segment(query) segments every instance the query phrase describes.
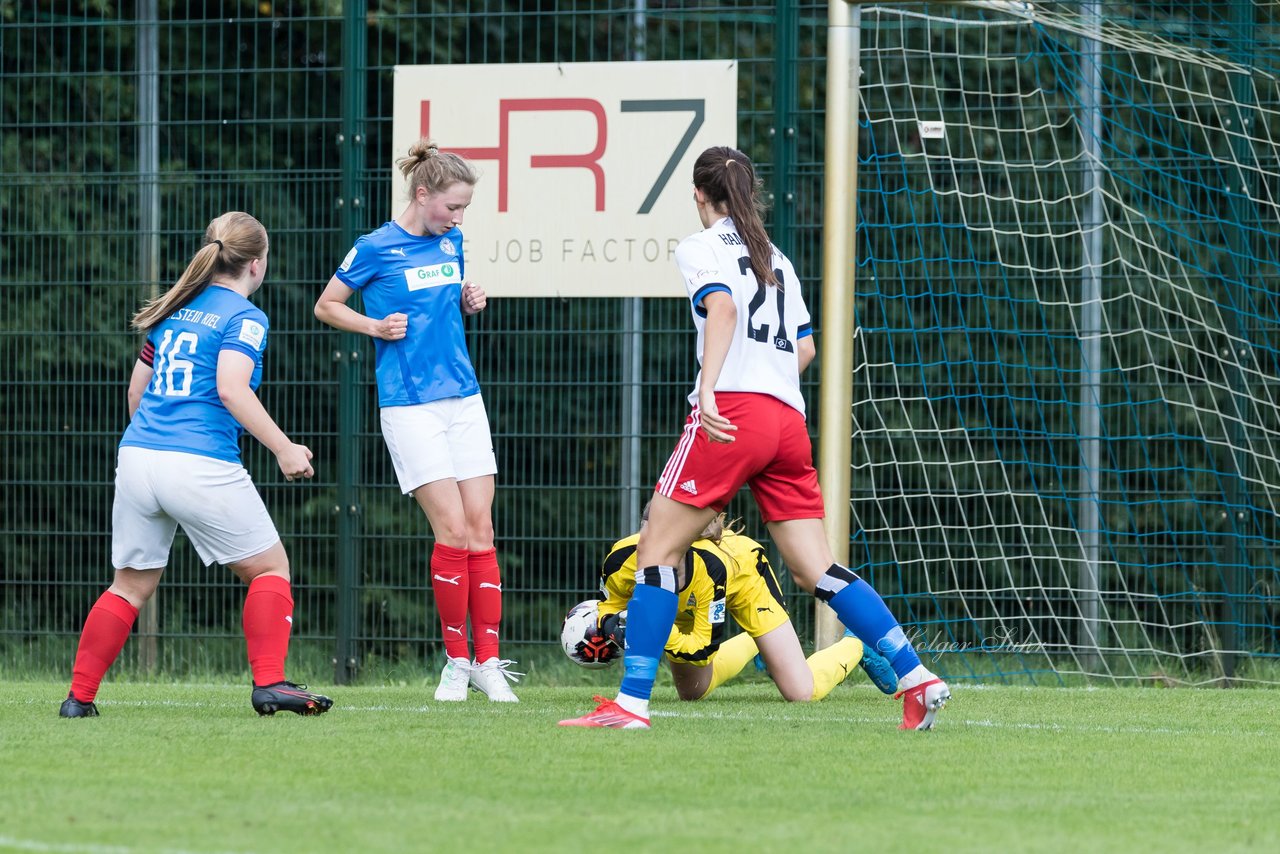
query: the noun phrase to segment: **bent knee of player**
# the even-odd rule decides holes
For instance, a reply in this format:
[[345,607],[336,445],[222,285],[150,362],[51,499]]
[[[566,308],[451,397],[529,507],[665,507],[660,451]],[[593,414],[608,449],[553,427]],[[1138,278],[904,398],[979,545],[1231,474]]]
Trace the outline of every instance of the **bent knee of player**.
[[230,565],[231,570],[244,582],[248,583],[260,576],[267,575],[274,575],[290,581],[290,563],[286,552],[282,544],[278,540],[275,545],[263,552],[241,560]]
[[789,571],[794,583],[802,590],[807,593],[811,594],[816,590],[817,582],[821,577],[822,573],[805,572],[801,568],[795,567],[789,567]]
[[814,691],[813,679],[796,678],[792,679],[775,680],[778,689],[784,699],[788,702],[809,702],[813,699]]
[[469,547],[470,543],[469,532],[464,520],[460,518],[455,519],[451,518],[440,520],[429,520],[433,535],[438,543],[456,548],[464,549]]
[[128,568],[116,570],[113,582],[108,588],[108,592],[123,599],[135,608],[141,608],[151,598],[157,587],[161,572],[156,570],[136,570]]
[[676,687],[678,699],[682,701],[696,701],[702,699],[706,693],[706,686],[698,684],[688,685],[681,685],[677,684]]
[[486,519],[477,521],[468,520],[466,537],[469,551],[483,551],[494,547],[494,529],[491,521]]

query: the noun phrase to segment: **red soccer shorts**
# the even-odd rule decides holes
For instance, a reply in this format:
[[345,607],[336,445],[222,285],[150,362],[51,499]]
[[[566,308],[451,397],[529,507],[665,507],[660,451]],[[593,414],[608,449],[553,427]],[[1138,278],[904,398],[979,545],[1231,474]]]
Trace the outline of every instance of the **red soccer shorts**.
[[717,392],[716,402],[719,412],[738,428],[731,443],[714,443],[702,432],[699,411],[696,405],[687,420],[684,431],[655,489],[658,493],[688,505],[722,511],[744,483],[749,485],[765,522],[825,517],[824,506],[812,458],[812,447],[803,414],[778,399],[761,393]]

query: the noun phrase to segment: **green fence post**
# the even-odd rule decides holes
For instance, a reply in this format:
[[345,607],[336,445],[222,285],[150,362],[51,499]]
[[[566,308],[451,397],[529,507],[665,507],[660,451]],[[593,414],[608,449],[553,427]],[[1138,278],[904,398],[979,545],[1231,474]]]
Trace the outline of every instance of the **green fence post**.
[[794,123],[796,100],[796,68],[799,18],[795,0],[778,0],[774,56],[775,77],[774,86],[774,118],[771,133],[773,140],[773,221],[770,233],[774,242],[783,253],[791,257],[795,254],[794,228],[795,212],[795,194],[792,181],[792,172],[795,156],[797,131]]
[[[156,299],[160,294],[160,208],[158,174],[159,167],[159,47],[157,1],[153,0],[140,0],[137,7],[137,41],[135,46],[138,80],[136,88],[138,164],[138,244],[139,278],[146,287],[148,299]],[[158,591],[140,609],[134,636],[140,670],[149,673],[155,672],[159,659],[158,650],[160,596]]]
[[[355,638],[357,632],[360,570],[359,537],[360,506],[356,487],[360,444],[357,440],[360,427],[360,400],[358,392],[360,351],[358,336],[343,332],[334,355],[339,370],[338,419],[337,531],[338,535],[337,631],[335,659],[335,683],[347,684],[354,680],[359,664]],[[360,183],[365,164],[366,58],[367,0],[349,0],[344,4],[342,90],[342,125],[337,141],[340,151],[341,173],[339,198],[341,238],[343,247],[351,246],[360,233],[366,200]]]

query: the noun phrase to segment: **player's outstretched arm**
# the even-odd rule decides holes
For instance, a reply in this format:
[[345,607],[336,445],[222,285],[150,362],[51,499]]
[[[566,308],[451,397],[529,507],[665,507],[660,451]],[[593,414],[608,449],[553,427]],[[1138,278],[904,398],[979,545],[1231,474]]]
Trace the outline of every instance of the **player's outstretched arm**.
[[361,334],[388,341],[400,340],[406,337],[408,321],[407,314],[393,313],[380,320],[368,317],[354,310],[346,304],[355,291],[335,276],[329,282],[314,307],[314,314],[319,320],[336,329]]
[[243,353],[232,350],[222,350],[219,355],[217,370],[217,388],[220,400],[241,426],[272,452],[288,481],[298,477],[309,478],[315,473],[311,464],[312,452],[305,446],[293,443],[275,423],[249,385],[255,365],[254,360]]

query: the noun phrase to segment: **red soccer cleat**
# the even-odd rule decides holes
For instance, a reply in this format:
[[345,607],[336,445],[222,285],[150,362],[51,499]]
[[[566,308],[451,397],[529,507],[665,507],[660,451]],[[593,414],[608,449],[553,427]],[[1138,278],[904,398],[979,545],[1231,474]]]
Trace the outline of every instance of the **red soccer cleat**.
[[599,703],[595,710],[579,718],[559,721],[560,726],[630,729],[650,729],[650,720],[628,712],[614,701],[596,695],[593,699]]
[[899,730],[928,730],[932,728],[937,713],[950,698],[949,688],[942,680],[935,678],[893,695],[904,699],[903,718]]

